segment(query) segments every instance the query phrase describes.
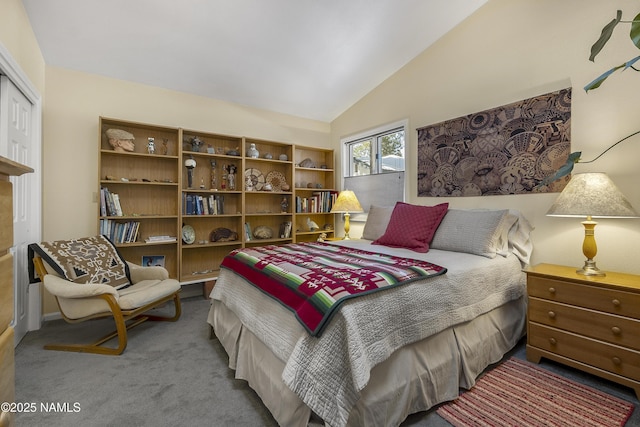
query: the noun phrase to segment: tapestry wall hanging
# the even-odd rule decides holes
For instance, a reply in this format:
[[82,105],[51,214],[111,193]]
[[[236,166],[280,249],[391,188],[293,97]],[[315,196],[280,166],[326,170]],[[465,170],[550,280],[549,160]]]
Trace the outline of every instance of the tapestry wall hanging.
[[544,178],[553,175],[567,160],[570,153],[571,118],[571,87],[496,108],[417,129],[418,135],[418,196],[424,197],[445,196],[472,196],[522,194],[544,192],[560,192],[569,180],[570,175],[546,185]]

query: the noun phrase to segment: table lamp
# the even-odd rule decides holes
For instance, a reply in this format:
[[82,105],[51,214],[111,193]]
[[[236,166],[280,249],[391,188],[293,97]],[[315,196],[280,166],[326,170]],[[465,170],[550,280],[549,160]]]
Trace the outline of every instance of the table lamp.
[[597,223],[591,218],[638,218],[637,213],[626,198],[605,173],[581,173],[574,175],[548,211],[546,216],[563,217],[587,217],[582,223],[585,229],[585,236],[582,247],[586,260],[583,268],[577,270],[578,274],[589,276],[605,276],[604,272],[597,268],[594,258],[597,252],[597,247],[594,235],[594,229]]
[[339,193],[339,195],[330,212],[333,213],[344,213],[345,219],[344,227],[345,233],[344,240],[350,240],[349,234],[350,224],[349,222],[350,212],[364,212],[354,192],[350,190],[344,190]]

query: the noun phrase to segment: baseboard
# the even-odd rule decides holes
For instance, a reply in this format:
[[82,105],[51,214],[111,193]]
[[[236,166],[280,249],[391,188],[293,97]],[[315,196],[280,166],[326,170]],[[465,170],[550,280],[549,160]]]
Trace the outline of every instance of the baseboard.
[[43,315],[43,322],[58,320],[62,319],[62,316],[60,312],[55,312],[51,313],[48,313]]

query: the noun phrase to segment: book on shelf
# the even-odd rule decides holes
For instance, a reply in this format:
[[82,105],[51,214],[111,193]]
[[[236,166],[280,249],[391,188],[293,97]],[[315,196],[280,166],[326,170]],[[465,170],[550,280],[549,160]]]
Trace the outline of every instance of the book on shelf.
[[292,223],[291,221],[286,221],[280,224],[280,230],[279,234],[280,238],[284,238],[287,239],[291,237]]
[[112,193],[113,197],[113,201],[115,206],[116,216],[123,216],[123,212],[120,203],[119,195],[116,193]]
[[245,239],[246,241],[250,241],[253,240],[253,235],[252,231],[251,226],[247,221],[244,225],[245,235]]
[[106,199],[105,188],[101,188],[100,191],[100,214],[103,218],[107,216]]

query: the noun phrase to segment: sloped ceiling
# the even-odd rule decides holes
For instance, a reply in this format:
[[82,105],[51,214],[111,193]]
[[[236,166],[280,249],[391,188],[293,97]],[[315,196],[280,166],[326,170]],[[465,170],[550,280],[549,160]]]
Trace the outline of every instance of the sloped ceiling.
[[46,62],[50,65],[199,95],[257,108],[325,121],[331,121],[485,3],[486,0],[99,0],[22,0]]

